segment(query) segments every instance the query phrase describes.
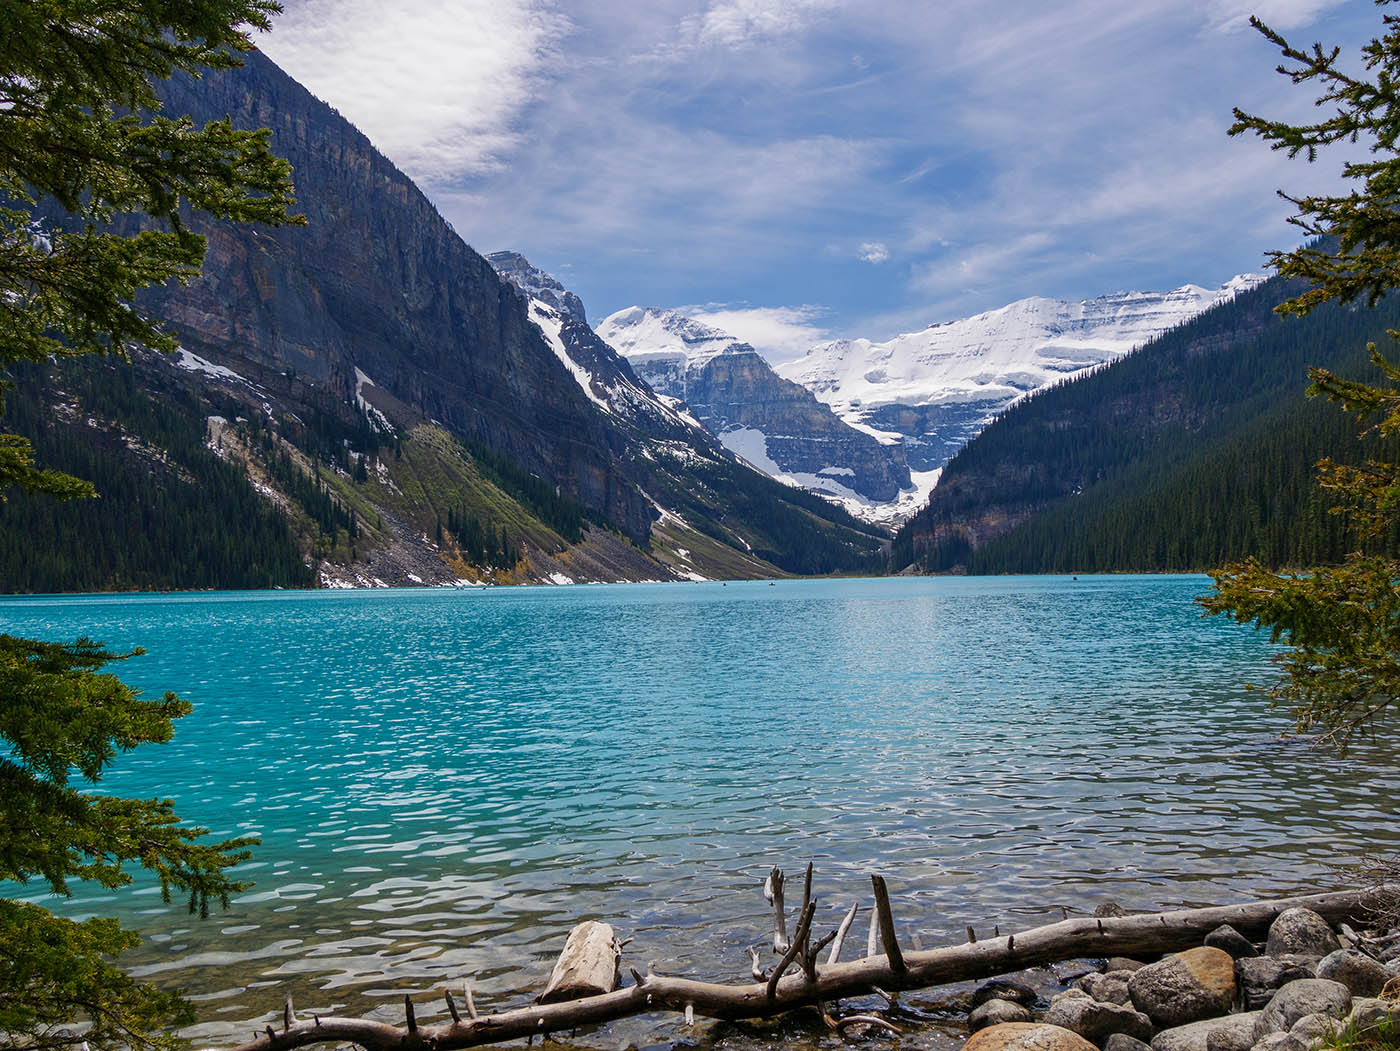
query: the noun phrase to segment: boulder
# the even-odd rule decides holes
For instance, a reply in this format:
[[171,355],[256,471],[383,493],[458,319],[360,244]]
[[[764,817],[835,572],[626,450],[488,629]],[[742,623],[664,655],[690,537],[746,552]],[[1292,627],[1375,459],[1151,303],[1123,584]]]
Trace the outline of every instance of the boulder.
[[1400,1002],[1388,1001],[1372,997],[1353,999],[1349,1018],[1358,1029],[1364,1029],[1376,1026],[1388,1019],[1396,1023],[1400,1023]]
[[1309,1051],[1308,1047],[1299,1039],[1286,1032],[1280,1032],[1267,1035],[1257,1041],[1254,1046],[1253,1051]]
[[1204,940],[1204,945],[1225,950],[1234,959],[1257,956],[1258,953],[1253,944],[1233,927],[1227,924],[1219,927],[1208,934]]
[[1039,998],[1035,989],[1028,985],[1010,979],[996,978],[984,983],[975,990],[972,996],[974,1006],[996,999],[1013,1002],[1028,1007],[1033,1006]]
[[1257,956],[1235,960],[1235,973],[1244,1009],[1250,1011],[1262,1009],[1279,988],[1291,981],[1315,976],[1314,968],[1300,962],[1298,957]]
[[1340,1018],[1350,1010],[1351,994],[1341,983],[1325,979],[1312,978],[1293,981],[1280,988],[1261,1012],[1255,1026],[1256,1039],[1261,1039],[1268,1034],[1289,1031],[1297,1020],[1308,1014],[1321,1013]]
[[1079,1035],[1056,1026],[1033,1022],[1009,1022],[988,1027],[972,1035],[963,1046],[963,1051],[1096,1051],[1093,1045]]
[[1116,1033],[1109,1036],[1103,1046],[1103,1051],[1151,1051],[1150,1045],[1126,1034]]
[[1112,974],[1091,974],[1077,980],[1074,984],[1075,988],[1081,989],[1096,1001],[1112,1004],[1125,1005],[1130,1002],[1128,983],[1131,972],[1116,972]]
[[1151,1041],[1152,1051],[1207,1051],[1210,1034],[1218,1029],[1232,1027],[1235,1016],[1227,1016],[1203,1019],[1184,1025],[1162,1030]]
[[1146,966],[1145,962],[1129,958],[1115,956],[1107,958],[1105,962],[1105,972],[1126,971],[1136,971]]
[[968,1027],[974,1033],[990,1026],[1013,1022],[1030,1022],[1034,1018],[1029,1007],[1007,1000],[993,998],[985,1001],[973,1009],[968,1018]]
[[1341,949],[1326,956],[1318,963],[1316,973],[1318,978],[1329,979],[1345,985],[1354,996],[1371,997],[1377,995],[1391,977],[1391,972],[1382,964],[1356,949]]
[[1279,914],[1270,926],[1266,947],[1266,954],[1272,956],[1291,954],[1321,958],[1339,949],[1340,943],[1325,919],[1314,911],[1304,908],[1290,908]]
[[[1096,1045],[1101,1045],[1111,1034],[1122,1033],[1144,1041],[1151,1038],[1154,1029],[1149,1018],[1131,1007],[1099,1002],[1078,990],[1073,990],[1054,998],[1041,1021],[1077,1033]],[[1075,997],[1068,993],[1079,993]]]
[[1148,1015],[1155,1024],[1165,1027],[1175,1027],[1229,1011],[1235,997],[1236,985],[1233,959],[1225,951],[1211,947],[1201,947],[1168,956],[1135,972],[1129,982],[1130,997],[1134,1006]]
[[1255,1041],[1254,1034],[1254,1024],[1257,1019],[1257,1012],[1244,1013],[1227,1015],[1217,1020],[1220,1024],[1208,1032],[1206,1043],[1206,1051],[1250,1051]]
[[1306,1015],[1296,1021],[1289,1030],[1290,1034],[1309,1047],[1337,1032],[1342,1023],[1336,1016],[1315,1013]]

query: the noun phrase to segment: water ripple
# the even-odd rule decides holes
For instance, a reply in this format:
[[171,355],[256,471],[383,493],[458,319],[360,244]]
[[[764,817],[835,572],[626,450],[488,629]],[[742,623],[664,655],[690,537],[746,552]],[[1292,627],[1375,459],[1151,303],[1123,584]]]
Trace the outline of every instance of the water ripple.
[[[1342,780],[1303,745],[1277,739],[1283,723],[1238,685],[1270,678],[1268,645],[1250,632],[1200,618],[1191,603],[1204,578],[839,581],[437,592],[195,594],[0,600],[4,631],[47,637],[95,636],[114,648],[144,645],[150,654],[122,671],[150,692],[174,688],[197,705],[172,744],[123,756],[107,790],[165,796],[220,835],[259,834],[264,843],[242,873],[257,886],[207,924],[159,907],[151,888],[111,896],[83,887],[64,910],[117,913],[149,935],[129,959],[138,973],[193,990],[201,1007],[196,1040],[221,1042],[273,1017],[288,990],[303,1009],[389,1015],[397,998],[471,977],[481,999],[499,1002],[541,985],[569,927],[582,918],[606,918],[634,938],[630,958],[701,978],[737,979],[769,921],[757,888],[769,866],[816,862],[819,924],[835,924],[851,900],[867,898],[871,869],[887,874],[910,937],[931,946],[971,925],[1029,925],[1112,898],[1129,907],[1206,903],[1311,887],[1337,864],[1400,840],[1386,803],[1400,788],[1385,739],[1363,745]],[[625,1039],[647,1043],[646,1029],[623,1029]],[[754,1046],[729,1033],[718,1046]]]

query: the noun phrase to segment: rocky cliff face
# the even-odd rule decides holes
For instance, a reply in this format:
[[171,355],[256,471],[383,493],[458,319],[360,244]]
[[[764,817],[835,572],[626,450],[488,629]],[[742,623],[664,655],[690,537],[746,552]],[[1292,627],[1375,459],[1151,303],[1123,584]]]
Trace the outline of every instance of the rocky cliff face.
[[911,484],[902,451],[896,443],[884,444],[865,431],[849,426],[804,388],[779,376],[751,346],[672,311],[635,307],[614,313],[598,325],[598,333],[625,356],[639,376],[659,393],[681,401],[724,445],[769,474],[820,493],[846,499],[848,507],[858,514],[867,504],[894,502]]
[[492,266],[457,237],[421,192],[356,130],[260,54],[251,53],[244,68],[197,81],[177,79],[166,89],[166,108],[202,121],[230,115],[237,125],[270,127],[274,149],[293,164],[299,209],[308,219],[307,227],[253,231],[216,224],[201,225],[210,243],[203,275],[188,287],[167,288],[144,303],[168,319],[190,350],[242,372],[295,373],[348,399],[355,395],[357,369],[414,415],[436,421],[553,481],[636,540],[645,543],[655,511],[617,463],[626,441],[602,419],[536,329],[512,288],[499,280]]

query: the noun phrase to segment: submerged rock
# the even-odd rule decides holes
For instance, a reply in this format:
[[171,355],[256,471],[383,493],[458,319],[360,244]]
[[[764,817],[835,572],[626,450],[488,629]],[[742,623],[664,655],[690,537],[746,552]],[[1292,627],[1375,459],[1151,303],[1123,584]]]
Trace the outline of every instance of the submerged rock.
[[969,1030],[976,1032],[991,1026],[1012,1022],[1030,1022],[1034,1018],[1029,1007],[1007,1000],[993,998],[985,1001],[973,1009],[968,1018]]
[[1008,1001],[1028,1007],[1033,1006],[1039,997],[1035,989],[1024,983],[1004,978],[996,978],[984,983],[975,990],[972,996],[973,1005],[980,1005],[994,999]]

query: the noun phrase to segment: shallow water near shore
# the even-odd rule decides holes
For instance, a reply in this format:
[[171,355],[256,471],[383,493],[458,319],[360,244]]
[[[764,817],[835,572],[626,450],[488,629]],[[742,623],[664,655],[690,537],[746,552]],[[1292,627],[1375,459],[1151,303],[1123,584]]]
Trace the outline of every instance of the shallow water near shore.
[[[1400,792],[1391,739],[1364,743],[1347,763],[1278,736],[1286,722],[1240,684],[1271,682],[1270,646],[1252,630],[1201,617],[1191,599],[1209,588],[1204,577],[1152,577],[839,580],[437,591],[205,593],[0,599],[0,631],[53,639],[91,636],[114,648],[147,648],[118,671],[150,693],[173,689],[196,704],[171,743],[122,756],[103,789],[175,798],[179,812],[222,835],[261,835],[256,859],[240,871],[257,885],[207,922],[190,918],[146,883],[116,896],[83,888],[57,907],[70,914],[116,913],[148,937],[126,960],[138,974],[187,988],[198,1003],[200,1044],[231,1044],[276,1015],[289,991],[301,1010],[400,1019],[403,993],[423,993],[422,1018],[439,1009],[441,990],[468,977],[485,1008],[519,1005],[541,987],[571,925],[602,918],[632,939],[623,964],[714,980],[741,980],[770,923],[759,887],[775,862],[794,876],[814,860],[822,930],[869,893],[869,872],[885,874],[905,940],[926,947],[965,939],[964,927],[1025,929],[1112,899],[1129,908],[1209,904],[1331,885],[1334,867],[1400,841],[1391,803]],[[686,1030],[672,1018],[629,1021],[579,1038],[593,1047],[706,1042],[735,1048],[818,1036],[780,1029]]]

